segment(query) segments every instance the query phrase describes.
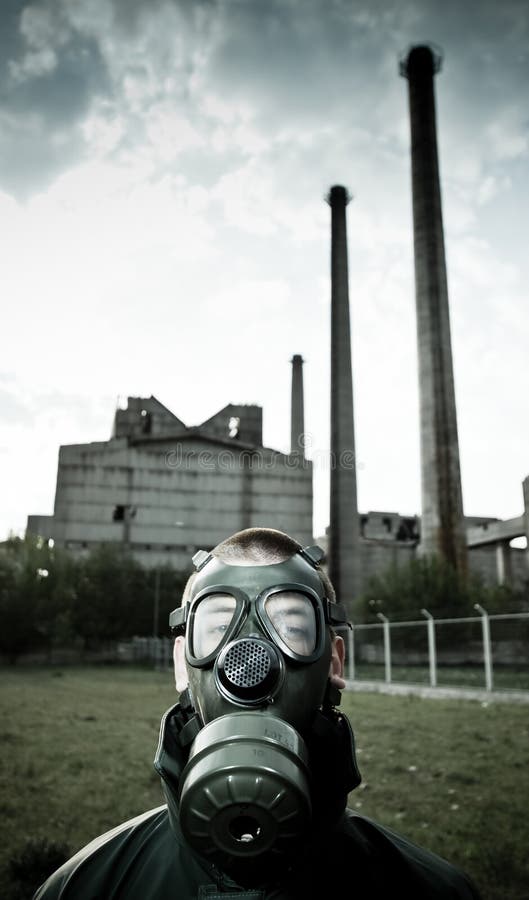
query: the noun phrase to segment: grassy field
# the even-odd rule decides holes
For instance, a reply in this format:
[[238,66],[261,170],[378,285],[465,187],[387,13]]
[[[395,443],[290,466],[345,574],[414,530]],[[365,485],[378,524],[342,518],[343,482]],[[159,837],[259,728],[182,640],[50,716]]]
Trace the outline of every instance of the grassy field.
[[[485,689],[486,680],[483,666],[474,666],[462,667],[446,666],[437,668],[437,682],[438,686]],[[518,690],[529,691],[529,666],[496,667],[493,672],[493,690]],[[393,682],[412,683],[430,685],[430,672],[427,666],[412,666],[392,665],[391,670],[391,678]],[[360,664],[355,667],[355,679],[385,681],[385,668],[383,664]]]
[[[54,861],[52,841],[70,854],[101,832],[134,815],[163,802],[159,782],[152,767],[160,716],[176,700],[170,673],[115,667],[2,670],[0,756],[0,897],[6,900],[29,900],[39,866],[46,853]],[[343,695],[343,707],[354,725],[363,784],[350,795],[349,805],[359,813],[369,816],[461,866],[473,877],[485,900],[526,900],[529,895],[529,765],[529,708],[525,705],[451,701],[352,693]]]

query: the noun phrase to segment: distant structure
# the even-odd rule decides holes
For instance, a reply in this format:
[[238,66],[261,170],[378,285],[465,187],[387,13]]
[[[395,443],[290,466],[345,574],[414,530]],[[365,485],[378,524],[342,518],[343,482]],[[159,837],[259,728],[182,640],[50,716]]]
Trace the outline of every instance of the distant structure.
[[305,440],[303,374],[302,369],[303,360],[301,355],[294,355],[291,360],[292,366],[291,412],[291,443],[290,450],[291,454],[300,454],[303,458],[305,455]]
[[331,428],[330,515],[328,559],[329,574],[337,593],[352,615],[360,586],[359,557],[359,540],[354,423],[349,299],[346,209],[350,197],[345,187],[336,185],[331,188],[326,198],[331,208]]
[[28,516],[28,532],[54,539],[55,545],[82,555],[101,543],[117,543],[127,546],[139,562],[148,567],[168,565],[183,571],[190,569],[191,556],[198,549],[210,549],[230,534],[253,525],[278,528],[290,534],[305,546],[313,543],[312,528],[313,503],[312,462],[262,446],[262,408],[255,405],[228,405],[199,426],[188,427],[154,396],[147,398],[129,397],[126,409],[116,409],[112,436],[108,441],[60,447],[53,516]]
[[438,554],[461,572],[466,572],[467,556],[461,482],[445,255],[437,143],[435,102],[433,76],[440,69],[441,56],[428,46],[414,46],[400,65],[400,73],[408,79],[410,119],[416,303],[419,375],[421,455],[421,486],[422,496],[420,552],[430,555]]
[[[524,515],[508,520],[482,516],[465,516],[465,527],[468,550],[468,566],[470,571],[480,576],[489,584],[500,584],[520,587],[527,582],[529,575],[529,551],[509,544],[513,539],[527,535],[529,528],[529,479],[525,480],[528,497]],[[360,591],[364,589],[371,578],[405,566],[417,557],[420,544],[421,520],[419,515],[404,515],[394,511],[369,510],[358,514]],[[315,542],[327,552],[329,541],[329,528],[326,533],[315,536]]]

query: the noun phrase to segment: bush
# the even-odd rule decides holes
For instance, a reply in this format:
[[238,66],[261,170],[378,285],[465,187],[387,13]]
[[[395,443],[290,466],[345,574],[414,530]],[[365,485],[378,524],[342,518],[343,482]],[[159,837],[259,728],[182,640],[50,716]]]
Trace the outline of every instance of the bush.
[[363,621],[372,621],[378,611],[392,620],[420,619],[422,608],[426,608],[434,617],[476,616],[475,603],[479,604],[490,613],[523,611],[527,609],[527,591],[515,591],[507,586],[489,586],[477,575],[473,573],[462,576],[440,557],[418,557],[402,567],[392,567],[382,574],[371,579],[360,600],[359,609]]
[[9,869],[12,881],[12,889],[8,900],[28,900],[43,882],[73,854],[68,844],[46,839],[29,838],[25,843],[9,860]]
[[[154,627],[161,634],[168,634],[168,614],[178,605],[188,574],[165,566],[157,571],[144,568],[119,544],[102,544],[84,558],[77,558],[66,551],[48,546],[47,541],[29,536],[23,540],[14,537],[6,542],[0,555],[0,652],[13,664],[20,655],[36,650],[50,651],[56,647],[84,647],[97,649],[106,643],[139,635],[152,635]],[[154,623],[156,609],[158,614]]]

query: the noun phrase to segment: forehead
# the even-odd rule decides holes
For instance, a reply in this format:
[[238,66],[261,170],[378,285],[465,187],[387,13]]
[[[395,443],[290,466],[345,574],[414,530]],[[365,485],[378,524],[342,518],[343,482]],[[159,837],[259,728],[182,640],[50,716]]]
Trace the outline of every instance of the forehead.
[[235,599],[229,593],[217,593],[213,592],[207,595],[208,604],[207,605],[208,610],[213,612],[226,610],[227,609],[231,611],[235,603]]
[[273,607],[275,609],[284,609],[290,612],[305,612],[307,609],[307,598],[301,595],[299,592],[291,590],[285,590],[272,594],[266,599],[265,604],[267,608]]
[[255,598],[266,589],[283,584],[294,584],[300,588],[306,587],[310,589],[323,599],[325,595],[325,590],[317,570],[306,561],[298,553],[283,562],[268,565],[252,566],[244,565],[240,566],[230,565],[215,558],[211,559],[195,577],[189,596],[190,600],[208,587],[215,588],[222,586],[226,589],[232,587],[243,591],[251,598]]

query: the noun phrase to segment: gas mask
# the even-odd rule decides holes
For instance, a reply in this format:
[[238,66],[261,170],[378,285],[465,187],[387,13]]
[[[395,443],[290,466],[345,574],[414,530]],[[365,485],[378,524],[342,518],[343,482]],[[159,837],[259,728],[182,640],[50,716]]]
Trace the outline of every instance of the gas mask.
[[189,683],[187,699],[195,721],[189,755],[178,782],[179,822],[187,841],[202,855],[244,882],[244,874],[276,870],[294,858],[312,829],[324,826],[344,809],[347,793],[360,783],[352,733],[347,719],[335,710],[341,694],[330,686],[331,628],[347,625],[344,608],[328,599],[317,567],[324,553],[316,547],[300,550],[284,562],[266,565],[230,565],[201,550],[194,558],[196,573],[189,601],[170,615],[172,633],[185,634],[185,650]]

